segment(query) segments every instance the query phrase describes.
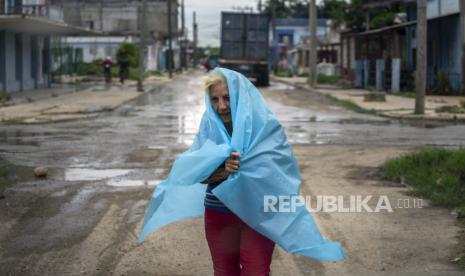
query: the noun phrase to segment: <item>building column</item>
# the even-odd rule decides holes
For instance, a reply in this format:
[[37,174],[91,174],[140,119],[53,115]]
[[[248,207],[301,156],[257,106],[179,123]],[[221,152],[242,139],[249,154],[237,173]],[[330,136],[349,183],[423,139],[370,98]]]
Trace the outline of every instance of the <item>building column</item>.
[[[41,88],[45,87],[45,84],[43,71],[44,55],[43,57],[44,43],[44,37],[42,36],[38,36],[37,39],[37,61],[36,80],[36,84],[37,82],[36,88]],[[74,60],[74,55],[73,58]]]
[[342,73],[344,68],[343,55],[344,57],[344,38],[341,36],[339,47],[340,47],[339,57],[339,61],[338,63],[340,66],[341,72],[339,73]]
[[34,83],[33,88],[38,88],[39,83],[38,76],[38,71],[40,70],[39,66],[38,68],[39,62],[38,62],[40,50],[39,52],[38,37],[36,36],[31,36],[31,41],[30,45],[31,47],[30,68],[30,75]]
[[20,90],[20,84],[18,80],[16,69],[16,53],[17,51],[15,43],[16,42],[14,33],[3,31],[1,35],[0,44],[1,42],[0,48],[3,53],[3,58],[0,58],[0,67],[2,68],[0,71],[3,76],[3,90],[6,92],[16,92]]
[[391,71],[392,69],[391,76],[391,90],[394,94],[400,91],[400,80],[401,62],[400,43],[400,39],[399,35],[395,30],[393,34],[394,36],[394,44],[393,55],[391,63]]
[[51,44],[51,38],[50,36],[46,36],[45,38],[44,36],[44,51],[43,49],[44,57],[43,55],[44,61],[43,73],[44,75],[44,86],[49,88],[50,86],[51,88],[52,76],[52,65]]
[[6,63],[5,59],[6,55],[5,44],[6,44],[5,37],[5,31],[0,31],[0,91],[6,91],[5,84],[5,73]]
[[461,52],[460,50],[461,56],[461,68],[460,72],[461,82],[461,94],[465,94],[465,2],[463,1],[459,1],[460,13],[460,24],[459,28],[460,32],[460,46]]
[[34,89],[34,82],[33,78],[31,74],[31,50],[32,52],[31,45],[31,36],[26,34],[22,34],[21,37],[22,62],[21,63],[22,67],[21,78],[21,90],[29,90]]

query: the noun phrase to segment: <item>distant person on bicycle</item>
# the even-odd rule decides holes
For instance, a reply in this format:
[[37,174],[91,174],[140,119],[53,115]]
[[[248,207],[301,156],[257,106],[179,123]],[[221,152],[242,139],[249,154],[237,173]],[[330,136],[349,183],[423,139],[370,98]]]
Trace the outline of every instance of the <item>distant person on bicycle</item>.
[[113,64],[113,63],[110,56],[106,56],[108,57],[102,62],[103,70],[104,70],[105,84],[107,85],[111,85],[112,78],[111,73],[111,68]]
[[123,84],[124,84],[125,79],[127,78],[129,66],[129,61],[127,57],[123,57],[118,60],[119,69],[119,73],[120,83]]

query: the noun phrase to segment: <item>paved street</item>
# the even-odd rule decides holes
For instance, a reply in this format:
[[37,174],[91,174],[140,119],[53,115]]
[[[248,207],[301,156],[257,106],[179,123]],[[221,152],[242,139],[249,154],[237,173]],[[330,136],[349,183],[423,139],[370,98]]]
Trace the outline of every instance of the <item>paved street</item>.
[[[203,73],[196,72],[177,76],[173,80],[112,111],[90,119],[51,124],[15,125],[0,125],[0,161],[12,167],[17,176],[0,201],[0,275],[212,275],[211,262],[201,218],[187,220],[168,226],[153,234],[142,244],[136,242],[142,220],[153,189],[168,173],[173,160],[192,143],[204,108]],[[426,146],[437,146],[455,148],[465,146],[465,125],[442,122],[405,122],[352,112],[335,105],[323,96],[280,83],[274,83],[261,91],[284,126],[301,168],[302,178],[302,193],[306,195],[371,195],[375,198],[386,194],[392,202],[409,197],[404,194],[409,188],[377,179],[376,167],[389,158]],[[397,209],[392,213],[316,213],[315,218],[323,234],[329,238],[342,243],[349,258],[342,262],[319,263],[275,249],[272,266],[273,275],[384,275],[417,273],[429,275],[463,275],[463,271],[449,261],[456,257],[461,229],[450,210],[428,206],[426,201],[422,209]],[[48,179],[35,179],[33,169],[38,166],[49,167]]]

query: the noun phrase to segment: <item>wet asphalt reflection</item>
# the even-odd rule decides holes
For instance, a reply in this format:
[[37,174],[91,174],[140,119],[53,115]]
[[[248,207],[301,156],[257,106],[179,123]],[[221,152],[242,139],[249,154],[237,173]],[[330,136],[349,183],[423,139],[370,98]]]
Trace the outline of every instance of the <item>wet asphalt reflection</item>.
[[[21,199],[25,202],[32,197],[36,204],[47,204],[43,214],[38,210],[7,212],[0,207],[0,215],[12,219],[16,215],[20,216],[17,226],[5,236],[0,236],[0,242],[7,252],[21,254],[20,246],[28,244],[24,249],[51,248],[61,246],[64,238],[79,241],[93,226],[110,201],[109,195],[118,192],[131,192],[135,189],[147,194],[167,176],[169,168],[177,155],[187,149],[192,142],[204,110],[204,93],[202,89],[202,73],[177,76],[174,81],[143,95],[135,101],[124,105],[114,111],[89,120],[41,125],[0,125],[0,160],[21,168],[22,177],[16,179],[5,193],[5,199],[0,200],[0,204],[8,204],[14,207]],[[353,112],[334,105],[322,97],[282,84],[273,83],[270,87],[261,90],[265,98],[285,128],[290,143],[311,145],[332,144],[356,144],[414,146],[436,146],[459,147],[465,145],[465,125],[425,123],[415,125]],[[133,202],[130,222],[135,223],[141,220],[147,203],[146,196]],[[45,179],[36,179],[31,171],[37,166],[49,167],[49,176]],[[291,104],[294,97],[297,104]],[[57,233],[53,235],[46,235],[51,232]],[[280,94],[285,94],[284,101]],[[34,223],[34,227],[27,225]]]
[[[45,125],[5,125],[0,127],[0,157],[15,164],[33,167],[41,165],[64,171],[57,177],[67,181],[93,181],[105,179],[124,178],[130,180],[132,175],[143,176],[150,176],[150,180],[158,180],[167,175],[167,166],[171,164],[175,155],[186,149],[192,142],[198,127],[204,107],[204,93],[202,89],[202,75],[196,74],[192,76],[180,76],[174,81],[145,94],[131,103],[122,106],[109,114],[104,114],[96,119]],[[308,106],[291,105],[281,102],[275,93],[283,93],[292,98],[294,94],[302,94],[309,93],[281,83],[272,83],[270,87],[260,89],[274,112],[285,128],[290,144],[363,144],[413,146],[436,146],[459,147],[465,144],[465,126],[432,122],[408,123],[348,111],[333,105],[321,96],[313,95],[305,96]],[[135,186],[135,182],[130,182],[127,186]]]

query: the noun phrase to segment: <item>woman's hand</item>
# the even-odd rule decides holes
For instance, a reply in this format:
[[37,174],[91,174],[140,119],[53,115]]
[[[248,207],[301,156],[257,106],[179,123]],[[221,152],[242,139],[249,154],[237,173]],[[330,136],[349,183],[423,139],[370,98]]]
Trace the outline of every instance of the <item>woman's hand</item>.
[[210,177],[200,182],[200,183],[207,184],[214,183],[227,179],[230,174],[233,173],[237,172],[240,166],[240,162],[238,159],[241,155],[237,152],[232,152],[230,156],[225,162],[225,166],[220,166],[217,170],[216,168],[215,172],[210,175]]
[[237,171],[240,167],[240,160],[239,162],[240,153],[238,152],[232,152],[230,156],[225,162],[225,169],[228,173],[229,174],[237,172]]

